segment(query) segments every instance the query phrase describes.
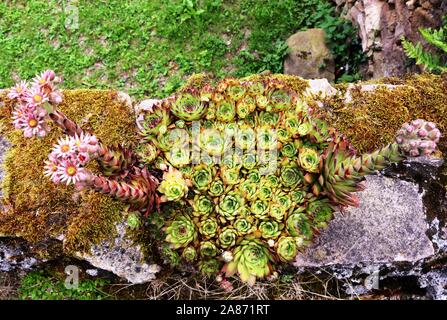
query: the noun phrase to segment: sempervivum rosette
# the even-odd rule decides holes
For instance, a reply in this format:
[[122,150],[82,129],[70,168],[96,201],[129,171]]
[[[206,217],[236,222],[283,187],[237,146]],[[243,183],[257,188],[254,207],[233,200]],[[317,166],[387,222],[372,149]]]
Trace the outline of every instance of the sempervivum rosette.
[[259,228],[260,233],[261,231],[261,236],[266,239],[274,239],[278,237],[281,233],[282,228],[283,226],[276,221],[272,220],[267,220],[269,221],[264,221],[260,223]]
[[164,194],[165,201],[173,201],[178,200],[184,197],[188,190],[187,182],[183,179],[182,175],[179,171],[174,169],[171,167],[168,172],[163,175],[163,180],[159,186],[158,191]]
[[225,220],[234,220],[237,216],[243,207],[245,203],[244,199],[238,192],[231,191],[221,197],[217,209],[217,210],[221,218]]
[[190,246],[184,249],[182,253],[182,258],[183,258],[188,262],[192,262],[196,260],[197,256],[197,252],[195,248]]
[[192,205],[193,209],[193,215],[198,216],[205,216],[209,214],[213,211],[214,204],[210,198],[208,196],[204,195],[196,195],[194,198]]
[[166,229],[167,236],[166,241],[170,243],[172,247],[176,249],[178,248],[185,247],[196,239],[197,235],[196,227],[193,221],[186,215],[177,215],[171,223]]
[[191,177],[192,182],[195,188],[200,191],[204,191],[208,189],[210,185],[213,180],[213,175],[212,171],[208,166],[204,165],[199,165],[195,167],[194,168]]
[[202,235],[204,239],[208,239],[216,237],[217,233],[219,229],[219,225],[218,221],[214,218],[208,218],[204,220],[202,220],[199,224],[199,231],[201,235]]
[[264,243],[256,239],[249,239],[244,240],[238,245],[234,251],[234,256],[233,260],[225,265],[223,270],[226,272],[226,276],[230,276],[238,272],[241,280],[250,284],[254,284],[257,278],[262,278],[268,276],[272,270],[271,263],[273,259],[268,249]]
[[213,257],[217,255],[218,251],[218,250],[214,242],[210,241],[202,241],[200,244],[199,252],[202,257]]
[[237,219],[236,219],[233,224],[234,227],[238,235],[241,236],[252,233],[256,230],[256,226],[254,226],[251,220],[254,220],[247,217],[242,217]]
[[320,156],[316,150],[311,148],[308,148],[304,147],[306,148],[301,148],[299,151],[299,157],[298,157],[300,165],[305,171],[310,172],[318,172],[319,168],[320,160]]
[[208,191],[209,195],[213,197],[217,197],[223,194],[225,190],[225,187],[222,181],[220,180],[216,180],[212,182]]
[[218,236],[219,242],[221,248],[226,249],[232,247],[236,244],[236,240],[238,235],[236,230],[234,228],[229,226],[222,229]]
[[279,238],[276,244],[276,251],[280,259],[285,262],[289,262],[293,260],[296,256],[298,252],[297,240],[293,237],[284,236]]
[[185,92],[179,95],[176,99],[171,105],[171,112],[177,117],[182,120],[191,121],[198,120],[205,114],[207,106],[206,102],[201,100],[200,96],[192,95],[194,94]]

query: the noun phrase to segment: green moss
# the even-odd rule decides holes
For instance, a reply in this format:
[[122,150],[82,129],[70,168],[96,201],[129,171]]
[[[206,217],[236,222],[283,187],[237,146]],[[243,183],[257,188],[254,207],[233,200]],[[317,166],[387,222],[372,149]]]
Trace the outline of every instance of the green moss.
[[[65,235],[65,249],[72,251],[85,251],[93,244],[111,238],[115,232],[114,224],[121,216],[124,205],[106,196],[88,191],[76,192],[72,186],[54,185],[43,173],[43,164],[57,139],[63,135],[60,129],[53,127],[49,135],[43,139],[25,139],[22,132],[14,129],[11,124],[11,115],[12,105],[4,93],[0,97],[5,106],[0,109],[0,132],[12,145],[5,157],[3,164],[5,175],[2,184],[4,209],[0,214],[0,234],[19,235],[32,242],[38,242],[61,234]],[[116,92],[112,91],[70,90],[64,92],[64,102],[58,108],[81,126],[86,130],[95,134],[106,144],[121,143],[130,146],[136,141],[137,135],[133,112],[116,99]]]
[[[344,103],[343,94],[328,98],[324,103],[324,109],[328,111],[326,115],[329,123],[347,136],[359,153],[368,152],[393,141],[396,132],[404,122],[419,118],[434,122],[443,133],[447,132],[447,81],[444,77],[427,74],[410,76],[403,79],[387,78],[371,81],[370,84],[385,84],[402,85],[392,89],[379,86],[375,91],[363,92],[358,88],[351,89],[352,101],[348,103]],[[439,147],[444,152],[444,144],[442,140]]]

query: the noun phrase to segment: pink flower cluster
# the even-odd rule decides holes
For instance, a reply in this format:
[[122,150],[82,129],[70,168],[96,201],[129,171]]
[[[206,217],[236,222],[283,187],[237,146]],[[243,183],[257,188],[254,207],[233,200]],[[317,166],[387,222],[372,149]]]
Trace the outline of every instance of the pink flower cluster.
[[54,70],[47,70],[40,75],[35,77],[31,83],[30,87],[28,83],[22,81],[12,88],[7,97],[18,102],[13,112],[13,123],[16,129],[20,129],[24,131],[25,138],[34,136],[43,137],[48,133],[50,129],[45,120],[48,116],[48,112],[46,108],[50,104],[59,104],[62,100],[61,92],[57,89],[56,84],[60,83],[61,79],[55,76]]
[[44,174],[50,177],[54,183],[66,183],[67,185],[72,184],[85,180],[89,175],[89,174],[84,167],[88,162],[90,160],[96,158],[99,154],[99,143],[96,136],[82,133],[80,136],[60,138],[49,155],[49,159],[45,163],[45,169]]

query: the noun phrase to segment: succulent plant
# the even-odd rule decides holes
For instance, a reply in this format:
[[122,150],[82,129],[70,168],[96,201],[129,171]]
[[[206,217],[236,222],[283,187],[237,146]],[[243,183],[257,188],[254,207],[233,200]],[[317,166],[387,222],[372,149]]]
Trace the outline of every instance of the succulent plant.
[[220,247],[224,249],[227,249],[234,246],[236,244],[236,240],[238,235],[236,230],[231,226],[232,227],[228,226],[223,228],[219,234],[218,238]]
[[219,229],[219,225],[218,221],[214,218],[208,218],[204,220],[202,220],[199,224],[199,231],[205,240],[206,239],[214,238],[217,234]]
[[298,252],[297,240],[293,237],[285,236],[281,236],[278,240],[276,244],[276,251],[281,261],[287,262],[292,261],[296,256]]
[[[397,134],[395,142],[369,154],[357,155],[345,137],[329,126],[317,108],[310,108],[290,86],[275,78],[261,77],[257,80],[224,79],[213,86],[207,81],[188,85],[172,96],[156,102],[139,116],[137,123],[142,137],[135,151],[121,146],[105,146],[95,137],[89,135],[57,109],[63,95],[55,89],[56,78],[53,72],[44,72],[30,87],[25,83],[18,84],[7,95],[17,102],[12,111],[14,127],[24,130],[25,136],[45,136],[49,130],[46,120],[50,120],[73,140],[80,141],[82,135],[93,144],[87,146],[88,152],[71,152],[72,158],[63,156],[62,141],[45,164],[45,174],[55,182],[75,183],[77,187],[89,188],[121,200],[129,206],[128,223],[133,228],[139,226],[141,213],[148,214],[157,210],[168,210],[164,227],[166,235],[161,253],[173,266],[181,263],[180,255],[188,263],[194,262],[205,275],[215,275],[220,269],[222,259],[226,263],[223,270],[228,277],[238,272],[242,280],[252,284],[256,279],[267,277],[279,263],[291,261],[333,217],[333,213],[337,206],[358,205],[358,200],[353,193],[362,190],[361,179],[365,175],[384,168],[390,163],[399,161],[406,156],[430,155],[435,149],[440,137],[440,132],[433,123],[418,119],[403,125]],[[99,163],[99,169],[92,173],[85,165],[92,158]],[[175,202],[181,209],[170,211],[167,202]],[[159,176],[163,175],[161,184],[152,174]]]
[[181,93],[171,105],[171,112],[177,117],[182,120],[189,121],[199,120],[203,116],[207,110],[207,104],[203,101],[202,101],[200,97],[191,93],[185,92],[186,93]]
[[176,170],[171,167],[169,172],[164,173],[163,180],[159,186],[158,191],[163,194],[167,201],[175,201],[180,199],[184,197],[188,191],[188,187],[186,182],[183,178],[182,173]]
[[192,174],[191,179],[193,183],[195,188],[200,191],[204,191],[209,189],[210,185],[213,180],[213,175],[211,169],[205,165],[199,165],[194,168],[194,172]]
[[166,241],[170,243],[172,248],[179,249],[177,248],[185,247],[196,239],[197,235],[196,227],[194,223],[191,218],[186,215],[177,215],[171,223],[166,229],[167,236],[166,237]]
[[204,275],[208,276],[212,276],[218,273],[221,266],[221,264],[215,259],[209,259],[205,260],[200,260],[199,264],[198,264],[200,272]]
[[218,250],[215,244],[211,241],[202,241],[200,244],[199,252],[202,257],[213,257],[217,255]]
[[197,258],[197,252],[195,248],[191,246],[187,246],[189,247],[184,248],[182,254],[182,258],[183,258],[188,262],[194,262]]
[[262,221],[259,226],[259,229],[261,233],[261,236],[265,239],[276,239],[281,233],[282,225],[280,225],[277,221],[271,220],[267,220],[269,221]]
[[271,273],[272,269],[271,263],[273,259],[268,249],[264,243],[256,239],[246,238],[234,249],[234,256],[233,260],[225,265],[223,269],[227,277],[239,272],[238,273],[242,281],[254,284],[257,278],[263,278],[267,276]]
[[399,147],[400,151],[404,154],[412,157],[416,157],[422,155],[429,155],[435,151],[437,143],[438,143],[441,135],[439,131],[434,123],[425,121],[421,119],[417,119],[407,123],[403,124],[401,128],[397,133],[395,140]]

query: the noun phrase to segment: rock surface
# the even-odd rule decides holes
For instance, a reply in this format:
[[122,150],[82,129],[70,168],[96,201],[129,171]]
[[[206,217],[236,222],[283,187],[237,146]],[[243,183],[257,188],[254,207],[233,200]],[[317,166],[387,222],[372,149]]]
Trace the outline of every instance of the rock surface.
[[411,0],[332,0],[337,6],[340,13],[350,19],[359,30],[363,50],[369,58],[369,64],[365,73],[369,77],[401,76],[409,72],[417,71],[418,67],[410,64],[401,44],[401,37],[405,37],[411,41],[426,44],[417,30],[422,27],[426,28],[430,27],[435,28],[439,27],[443,16],[447,11],[447,1]]
[[332,82],[335,80],[334,69],[335,67],[333,58],[326,44],[325,33],[323,29],[309,29],[309,30],[298,32],[291,36],[287,41],[290,51],[284,62],[284,73],[287,74],[297,75],[306,79],[325,78]]
[[138,284],[148,282],[156,278],[156,275],[161,269],[159,265],[146,263],[141,246],[136,244],[126,236],[126,225],[123,223],[117,225],[118,237],[116,237],[112,243],[105,242],[100,245],[92,246],[90,254],[84,254],[80,253],[76,256],[86,261],[94,266],[101,269],[109,271],[134,284]]
[[[441,261],[447,252],[446,207],[447,200],[444,187],[445,179],[441,160],[423,158],[410,160],[385,170],[384,174],[367,176],[365,183],[366,189],[358,194],[361,205],[357,208],[348,208],[342,214],[338,213],[327,229],[320,234],[315,243],[303,254],[298,256],[294,264],[302,272],[314,268],[323,269],[341,279],[349,279],[351,283],[364,283],[353,287],[344,288],[348,294],[364,294],[373,289],[379,289],[381,281],[388,278],[410,276],[415,277],[420,288],[425,288],[427,297],[437,299],[447,299],[447,267],[443,263],[433,268],[434,261]],[[376,277],[377,283],[373,286],[367,282]]]

